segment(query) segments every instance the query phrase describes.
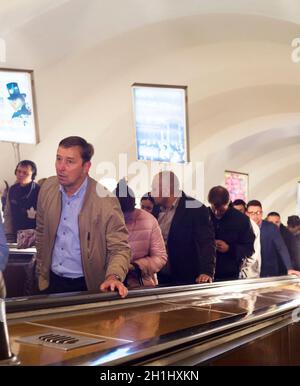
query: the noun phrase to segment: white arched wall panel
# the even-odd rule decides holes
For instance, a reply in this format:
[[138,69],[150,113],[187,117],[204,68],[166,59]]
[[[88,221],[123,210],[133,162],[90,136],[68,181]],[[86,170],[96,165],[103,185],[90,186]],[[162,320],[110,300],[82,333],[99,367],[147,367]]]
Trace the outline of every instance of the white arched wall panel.
[[[280,186],[275,190],[271,192],[266,198],[265,212],[264,210],[265,216],[269,212],[274,210],[280,213],[283,223],[286,224],[287,218],[290,215],[296,214],[296,200],[293,199],[296,195],[297,184],[297,180],[293,179]],[[293,188],[290,187],[293,186]]]
[[[120,52],[120,46],[114,46],[110,41],[107,47],[107,51],[101,46],[98,51],[98,59],[94,49],[91,51],[89,56],[87,52],[82,55],[82,59],[75,57],[64,63],[59,62],[57,66],[58,70],[56,72],[55,69],[45,73],[43,79],[47,79],[47,86],[50,85],[50,89],[47,87],[51,96],[51,84],[55,88],[57,85],[57,79],[61,79],[64,72],[65,77],[65,84],[62,84],[60,97],[63,101],[65,96],[67,96],[69,101],[68,105],[72,107],[77,103],[81,103],[87,94],[91,100],[96,97],[100,86],[103,87],[103,82],[111,80],[111,78],[115,78],[121,72],[125,72],[134,64],[130,62],[133,61],[136,68],[137,49],[132,50],[128,50],[128,46],[121,40],[121,47],[127,47],[122,49],[126,62],[122,61],[122,52]],[[84,78],[82,75],[85,68],[93,75],[94,81],[99,87],[91,87],[91,82],[84,82]],[[153,78],[154,79],[160,78],[165,79],[165,73],[163,72],[158,76],[158,69],[155,67]],[[80,89],[82,93],[80,100],[74,91],[78,81],[81,88]],[[236,57],[243,57],[248,48],[244,48],[245,52],[239,53],[238,47],[235,47]],[[173,69],[179,79],[177,66],[170,66],[168,62],[167,72]],[[207,65],[202,67],[204,76],[206,69],[211,67],[211,63],[207,63]],[[144,69],[146,64],[145,62],[140,64],[148,76],[147,70]],[[226,74],[221,73],[219,78],[227,79]],[[206,84],[211,84],[211,79],[206,77]],[[233,57],[231,61],[233,64],[237,58]],[[212,49],[217,53],[218,51],[217,47]],[[212,58],[212,62],[218,63],[218,61]],[[161,64],[159,60],[159,71],[161,71]],[[38,84],[43,80],[40,77]],[[191,55],[187,57],[190,62]],[[216,83],[221,87],[220,81]],[[246,66],[251,68],[251,63]],[[82,79],[77,79],[80,74]],[[256,52],[253,46],[253,54]],[[156,54],[156,66],[158,66]],[[206,57],[210,57],[210,55],[203,55]],[[66,95],[65,90],[70,93]],[[63,110],[64,105],[60,103]],[[53,72],[53,76],[51,78],[51,72]],[[74,79],[76,79],[76,82],[74,86]],[[157,49],[157,43],[154,48]],[[143,57],[143,51],[140,57]],[[176,59],[179,64],[180,60]],[[163,44],[162,50],[165,48]],[[109,57],[109,61],[105,59]],[[147,78],[145,74],[143,78]],[[198,90],[202,90],[200,86]],[[159,37],[154,35],[154,38]],[[150,53],[153,58],[152,52]],[[151,48],[148,50],[152,51]]]
[[[206,187],[219,182],[226,165],[214,157],[215,152],[221,151],[230,154],[230,146],[252,134],[274,128],[293,126],[299,122],[299,66],[291,62],[291,41],[299,32],[296,24],[257,15],[221,14],[223,5],[218,8],[218,14],[203,14],[205,8],[199,7],[197,16],[195,8],[186,11],[185,17],[176,18],[175,11],[169,13],[162,7],[155,11],[149,4],[149,18],[141,23],[141,27],[128,21],[127,30],[105,31],[94,26],[92,39],[88,40],[86,24],[89,17],[86,13],[73,40],[69,29],[56,47],[57,36],[50,33],[55,24],[52,19],[56,16],[59,25],[64,13],[62,8],[52,10],[46,17],[23,26],[9,35],[16,49],[13,64],[22,63],[35,68],[42,141],[37,147],[22,146],[22,156],[35,159],[39,166],[41,176],[52,174],[56,148],[59,139],[70,134],[84,135],[96,146],[95,164],[104,160],[117,161],[119,151],[128,153],[131,161],[135,159],[134,131],[132,121],[130,85],[135,81],[184,84],[188,85],[192,160],[210,160],[218,171],[206,180]],[[235,12],[240,7],[232,2],[225,2],[232,5],[226,10]],[[45,30],[40,36],[37,32],[45,22]],[[86,33],[77,41],[81,27]],[[273,3],[276,14],[281,2]],[[263,13],[263,5],[258,6],[258,13]],[[47,17],[53,27],[47,27]],[[176,10],[181,6],[177,1]],[[91,172],[95,176],[95,166]]]
[[[296,127],[286,126],[288,127],[272,128],[265,131],[261,131],[256,134],[247,136],[233,143],[226,148],[226,152],[222,152],[219,156],[220,162],[230,162],[230,166],[238,167],[242,164],[246,171],[249,167],[249,163],[253,164],[257,159],[260,164],[259,157],[267,153],[273,152],[278,150],[285,151],[285,149],[300,143],[300,126]],[[210,161],[213,161],[214,154],[212,153]],[[254,167],[259,167],[259,165],[254,165]]]
[[[101,132],[101,126],[104,130],[106,123],[113,129],[118,130],[120,120],[125,132],[130,132],[131,134],[128,138],[134,139],[134,133],[132,130],[132,115],[131,108],[130,83],[134,78],[127,82],[120,78],[115,79],[108,85],[99,82],[102,86],[100,90],[94,83],[98,84],[97,78],[93,79],[86,78],[83,87],[90,85],[91,93],[87,90],[82,91],[81,99],[76,94],[76,92],[71,95],[60,95],[63,99],[70,102],[66,105],[61,104],[59,98],[51,109],[45,106],[45,110],[43,115],[48,116],[47,123],[51,122],[51,118],[61,121],[65,124],[65,120],[69,121],[69,126],[71,130],[80,130],[78,126],[78,119],[73,125],[72,118],[76,109],[77,113],[75,117],[81,113],[90,126],[97,127],[97,132]],[[269,86],[269,90],[265,95],[263,86],[257,92],[261,100],[259,100],[254,90],[233,90],[236,94],[235,99],[230,102],[230,98],[226,95],[217,96],[208,103],[206,103],[202,99],[196,107],[194,103],[190,103],[190,116],[192,121],[201,120],[197,115],[198,110],[202,115],[207,116],[212,109],[211,115],[215,115],[220,111],[224,111],[224,99],[233,111],[228,111],[229,118],[233,119],[237,119],[237,112],[241,113],[243,109],[248,114],[260,114],[264,113],[266,104],[271,104],[269,98],[273,99],[277,97],[277,105],[271,107],[274,110],[283,109],[285,104],[290,111],[296,103],[295,90],[296,86],[290,86],[292,91],[288,90],[284,93],[284,86]],[[212,128],[216,126],[216,121],[211,120],[212,123],[207,127],[206,121],[198,126],[191,125],[191,136],[196,136],[196,139],[192,137],[192,144],[200,140],[195,133],[205,136],[211,135]],[[214,149],[216,143],[215,138],[210,138],[209,142],[214,144],[211,145],[203,142],[203,149]],[[49,87],[45,87],[48,94],[51,94],[51,85],[55,85],[55,79],[50,78]],[[224,127],[225,122],[222,116],[217,124]],[[70,94],[68,87],[63,85],[61,94],[66,93],[66,89]],[[119,106],[113,117],[111,113],[114,109],[114,105]],[[247,99],[252,98],[251,105],[245,106]],[[59,115],[66,116],[71,115],[66,119],[62,120]],[[234,127],[235,137],[240,132]],[[94,112],[101,119],[91,116]],[[82,90],[82,85],[79,81],[78,88]],[[72,79],[76,78],[75,74],[69,77]],[[89,111],[84,111],[84,105],[89,105],[85,108]],[[219,107],[215,106],[218,99]],[[97,98],[93,93],[98,92]],[[220,137],[218,131],[215,136]],[[151,80],[156,78],[153,74]],[[65,84],[68,84],[67,79],[65,79]],[[117,122],[114,128],[113,122]],[[61,127],[59,132],[65,128]],[[55,122],[51,126],[55,127]],[[125,115],[127,111],[127,120]],[[190,88],[193,89],[192,83]],[[270,98],[267,97],[269,92]],[[111,97],[107,99],[107,95]],[[242,120],[246,119],[242,116]]]
[[[296,206],[294,202],[290,201],[291,202],[285,203],[284,202],[284,206],[283,204],[284,209],[287,214],[287,215],[282,218],[282,221],[284,225],[287,225],[287,220],[288,216],[298,214],[296,215],[300,215],[299,211],[298,213],[298,208]],[[283,201],[281,198],[281,202]]]

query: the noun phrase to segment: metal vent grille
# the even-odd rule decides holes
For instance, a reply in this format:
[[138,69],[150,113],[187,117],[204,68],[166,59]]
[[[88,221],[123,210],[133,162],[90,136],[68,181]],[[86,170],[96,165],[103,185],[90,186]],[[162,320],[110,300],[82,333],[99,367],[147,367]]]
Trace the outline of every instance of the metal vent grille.
[[98,339],[72,334],[66,334],[65,332],[51,331],[45,334],[41,334],[19,338],[18,337],[17,342],[25,344],[41,345],[66,351],[81,347],[105,342],[105,339]]

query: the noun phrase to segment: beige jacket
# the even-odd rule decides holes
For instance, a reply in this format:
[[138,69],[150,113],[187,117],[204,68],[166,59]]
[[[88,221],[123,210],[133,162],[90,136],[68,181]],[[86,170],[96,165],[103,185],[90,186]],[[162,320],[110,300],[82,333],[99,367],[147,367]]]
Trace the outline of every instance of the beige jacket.
[[[89,290],[98,290],[100,285],[109,274],[117,274],[123,281],[128,271],[131,255],[130,248],[128,244],[128,234],[117,198],[109,197],[102,198],[98,196],[96,190],[97,182],[88,176],[88,185],[81,211],[78,218],[82,261],[83,270],[87,286]],[[37,269],[40,290],[46,289],[49,285],[49,274],[51,267],[52,254],[61,213],[61,194],[59,190],[59,185],[57,177],[50,177],[43,185],[39,194],[37,209]]]

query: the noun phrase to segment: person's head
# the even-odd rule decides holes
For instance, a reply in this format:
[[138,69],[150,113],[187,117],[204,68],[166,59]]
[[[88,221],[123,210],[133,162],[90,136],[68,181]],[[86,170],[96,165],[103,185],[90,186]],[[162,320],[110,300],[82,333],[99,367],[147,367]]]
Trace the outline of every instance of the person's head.
[[246,210],[246,204],[244,200],[240,199],[237,199],[232,202],[232,207],[244,214],[245,214]]
[[211,188],[208,194],[208,202],[210,203],[212,212],[214,213],[215,217],[219,219],[223,217],[227,210],[228,210],[230,202],[230,198],[229,193],[227,189],[221,186],[216,186],[212,188]]
[[131,188],[129,188],[125,179],[121,179],[117,185],[116,189],[114,191],[115,196],[118,198],[121,207],[122,213],[126,213],[134,211],[135,207],[135,197],[134,193]]
[[256,200],[250,200],[247,205],[247,209],[246,213],[256,224],[260,226],[262,222],[263,213],[262,208],[260,201]]
[[37,169],[36,165],[33,161],[27,160],[21,160],[17,165],[15,171],[16,181],[22,186],[24,186],[32,182],[35,178],[37,173]]
[[270,212],[267,216],[266,220],[273,223],[278,227],[280,227],[281,223],[281,221],[280,214],[276,212]]
[[152,213],[153,208],[155,204],[155,202],[153,198],[150,193],[150,192],[147,193],[142,196],[140,203],[142,209],[150,213]]
[[77,136],[71,136],[60,141],[56,157],[56,162],[55,164],[57,176],[60,184],[67,190],[74,192],[78,189],[88,174],[91,164],[91,159],[94,153],[94,147],[82,138]]
[[170,171],[163,171],[154,176],[152,183],[151,195],[154,199],[156,204],[163,206],[168,206],[172,202],[178,197],[180,196],[179,181],[177,177],[174,172]]
[[288,217],[287,224],[289,230],[294,234],[298,234],[300,231],[300,220],[299,216],[295,215],[292,215]]

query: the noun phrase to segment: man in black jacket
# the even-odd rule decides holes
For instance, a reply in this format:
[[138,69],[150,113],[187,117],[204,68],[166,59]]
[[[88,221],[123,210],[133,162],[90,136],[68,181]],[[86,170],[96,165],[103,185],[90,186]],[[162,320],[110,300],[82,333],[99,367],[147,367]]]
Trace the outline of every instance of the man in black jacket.
[[279,228],[281,236],[288,250],[290,256],[293,269],[298,270],[300,269],[300,252],[298,248],[297,241],[297,240],[294,235],[290,232],[288,228],[281,223],[281,218],[279,213],[275,212],[270,212],[267,216],[266,220],[273,223],[274,224]]
[[300,272],[292,269],[292,265],[289,253],[278,228],[273,224],[263,219],[263,211],[261,202],[257,200],[250,200],[247,205],[247,214],[260,228],[261,254],[262,261],[260,277],[266,277],[286,275],[295,275],[300,276]]
[[179,189],[179,182],[177,177],[173,172],[165,171],[156,175],[153,180],[151,194],[158,205],[153,214],[157,218],[161,228],[168,254],[168,266],[158,274],[158,279],[160,284],[190,284],[211,282],[214,276],[215,264],[215,256],[214,233],[208,210],[203,204],[196,200],[187,196],[184,192]]
[[230,198],[229,193],[223,186],[216,186],[211,189],[208,195],[208,200],[211,205],[211,215],[215,231],[217,254],[215,280],[231,280],[239,278],[240,269],[243,262],[246,258],[251,256],[254,252],[254,244],[255,236],[249,218],[244,214],[235,209],[230,206]]

